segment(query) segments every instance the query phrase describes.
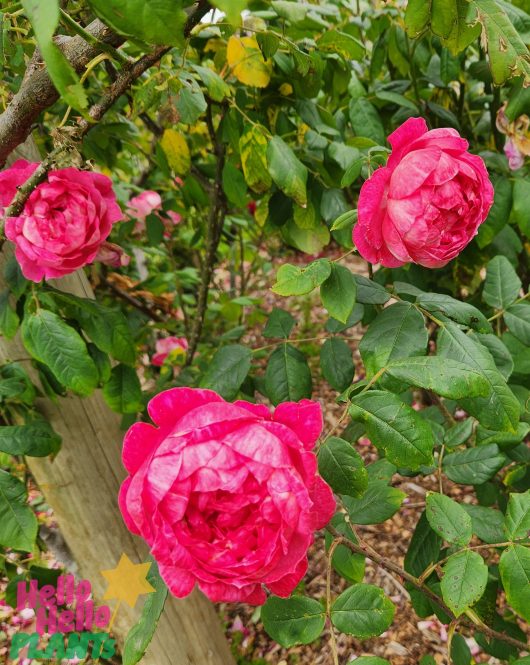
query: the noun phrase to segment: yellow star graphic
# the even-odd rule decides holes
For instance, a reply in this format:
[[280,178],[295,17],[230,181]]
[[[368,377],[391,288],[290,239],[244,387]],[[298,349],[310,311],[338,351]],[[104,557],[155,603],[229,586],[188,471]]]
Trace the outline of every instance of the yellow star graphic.
[[126,603],[133,609],[136,604],[138,597],[142,595],[155,592],[154,588],[146,579],[151,563],[135,564],[130,560],[126,554],[122,554],[121,558],[118,565],[115,569],[102,571],[100,572],[107,580],[109,584],[103,598],[107,600],[117,599]]

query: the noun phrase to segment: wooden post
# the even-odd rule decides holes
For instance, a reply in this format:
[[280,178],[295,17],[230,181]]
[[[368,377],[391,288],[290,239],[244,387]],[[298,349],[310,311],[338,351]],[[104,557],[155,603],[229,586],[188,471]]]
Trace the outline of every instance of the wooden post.
[[[55,404],[48,399],[38,399],[38,407],[63,439],[63,447],[53,462],[46,458],[27,458],[30,469],[55,514],[62,533],[78,566],[81,575],[92,583],[96,599],[102,597],[107,584],[99,571],[115,567],[124,551],[135,563],[145,561],[147,550],[142,541],[129,533],[122,520],[117,503],[119,486],[125,475],[121,460],[121,446],[123,434],[119,426],[120,418],[108,408],[97,390],[91,397],[83,398],[69,395]],[[143,665],[235,665],[214,607],[203,595],[196,591],[186,599],[178,600],[169,596],[154,638],[142,662]],[[83,297],[93,298],[94,294],[83,271],[78,272],[55,282],[56,288]],[[29,358],[18,334],[11,342],[0,336],[0,362]],[[113,630],[120,644],[138,616],[138,610],[132,611],[122,604]],[[13,248],[6,242],[0,257],[0,291],[5,288],[4,266]],[[35,376],[29,360],[22,363],[30,375]]]

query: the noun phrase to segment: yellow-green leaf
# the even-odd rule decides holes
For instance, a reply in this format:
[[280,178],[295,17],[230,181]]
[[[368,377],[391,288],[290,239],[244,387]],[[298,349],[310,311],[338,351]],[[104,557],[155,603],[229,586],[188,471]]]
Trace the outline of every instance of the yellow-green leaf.
[[235,77],[242,83],[246,85],[261,88],[265,88],[269,84],[271,76],[272,68],[270,61],[266,61],[263,56],[258,43],[255,37],[243,37],[233,36],[228,40],[227,55],[227,61]]
[[186,175],[190,168],[191,164],[191,158],[189,148],[183,134],[173,129],[168,129],[164,131],[160,144],[166,156],[170,168],[178,175]]

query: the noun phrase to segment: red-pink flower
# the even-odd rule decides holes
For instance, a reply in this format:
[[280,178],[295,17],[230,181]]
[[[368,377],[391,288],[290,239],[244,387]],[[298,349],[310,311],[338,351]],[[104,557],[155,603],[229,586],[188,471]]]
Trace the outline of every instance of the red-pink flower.
[[111,267],[115,267],[115,268],[127,266],[130,262],[130,257],[119,245],[105,241],[100,247],[96,256],[95,260]]
[[314,539],[314,530],[324,527],[333,515],[335,503],[330,487],[317,475],[317,461],[312,449],[321,432],[322,420],[320,404],[308,400],[280,404],[272,415],[266,406],[239,401],[229,404],[213,391],[187,388],[175,388],[160,394],[148,403],[149,414],[158,427],[143,423],[134,424],[125,436],[122,460],[129,474],[120,491],[120,507],[128,528],[145,539],[159,565],[161,575],[175,596],[186,597],[196,585],[214,602],[242,602],[261,605],[266,599],[263,584],[273,593],[283,597],[289,596],[307,571],[307,551]]
[[[112,225],[123,217],[116,200],[109,177],[97,173],[68,168],[50,172],[46,181],[36,187],[30,196],[21,215],[6,219],[5,236],[16,244],[16,257],[26,278],[37,282],[44,278],[48,279],[64,276],[92,262],[111,231]],[[37,167],[37,163],[29,163],[21,159],[10,168],[0,173],[0,205],[4,210],[14,197],[18,186],[25,182]]]
[[157,210],[162,209],[162,200],[160,196],[156,191],[146,190],[129,201],[127,205],[127,213],[129,217],[143,220]]
[[358,222],[354,229],[353,239],[361,255],[371,263],[379,263],[387,267],[399,267],[410,261],[432,269],[444,266],[464,249],[476,234],[479,226],[486,218],[493,202],[493,190],[483,159],[468,152],[468,142],[453,129],[445,128],[429,131],[423,118],[410,118],[388,138],[393,149],[386,166],[376,170],[362,186],[358,206]]
[[169,355],[176,350],[185,353],[188,348],[188,341],[184,338],[171,337],[161,339],[156,342],[156,352],[152,358],[152,364],[156,366],[162,366]]

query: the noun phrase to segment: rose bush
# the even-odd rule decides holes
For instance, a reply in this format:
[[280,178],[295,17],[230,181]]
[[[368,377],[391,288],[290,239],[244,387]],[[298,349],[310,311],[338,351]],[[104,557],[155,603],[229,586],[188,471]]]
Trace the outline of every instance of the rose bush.
[[263,604],[267,598],[262,585],[281,597],[288,597],[307,571],[307,550],[314,540],[314,530],[323,527],[332,517],[336,505],[330,488],[317,474],[316,456],[311,452],[322,429],[321,405],[307,400],[279,405],[272,415],[266,406],[240,401],[230,404],[211,390],[176,388],[160,393],[148,405],[149,414],[158,427],[143,423],[133,424],[124,441],[123,462],[130,475],[123,484],[120,499],[122,513],[129,529],[147,540],[163,578],[174,595],[181,597],[188,595],[196,584],[212,600]]
[[[114,195],[110,178],[97,173],[70,168],[49,172],[47,181],[34,188],[22,212],[18,217],[7,218],[5,226],[6,237],[15,244],[16,257],[26,278],[38,282],[42,279],[57,278],[71,273],[95,260],[99,250],[111,232],[112,225],[124,217]],[[0,173],[0,205],[5,210],[16,194],[17,187],[24,183],[39,165],[19,159],[11,168]]]
[[[135,534],[147,541],[173,594],[184,595],[197,585],[212,598],[263,603],[258,612],[229,604],[219,608],[237,663],[300,660],[345,665],[369,650],[382,665],[394,650],[388,640],[407,634],[407,660],[421,664],[439,658],[463,665],[492,658],[522,665],[528,649],[530,550],[530,270],[529,163],[530,73],[524,0],[426,2],[420,0],[288,2],[159,0],[149,3],[91,0],[84,3],[37,0],[3,7],[0,164],[11,162],[13,145],[30,132],[52,175],[38,190],[38,235],[25,211],[16,222],[41,251],[64,241],[79,257],[96,238],[85,229],[105,215],[86,196],[86,210],[69,181],[60,195],[53,170],[72,164],[111,175],[124,219],[99,246],[93,266],[56,285],[28,283],[10,250],[0,257],[0,457],[0,585],[8,603],[19,580],[51,583],[39,528],[53,519],[34,487],[31,457],[52,456],[54,465],[36,463],[45,486],[64,488],[48,497],[85,571],[111,568],[130,536],[121,526],[113,455],[130,426],[123,455],[129,474],[120,497],[125,519]],[[207,602],[196,592],[185,604],[172,599],[147,659],[227,663]],[[147,576],[155,589],[124,643],[123,663],[141,663],[166,601],[167,588],[153,559]],[[2,208],[35,166],[24,161],[3,174]],[[329,433],[311,450],[322,425],[316,399],[322,405]],[[57,43],[75,67],[62,67]],[[423,630],[427,624],[441,632],[436,642]],[[30,267],[47,266],[32,249]],[[63,433],[65,455],[48,419]],[[109,519],[115,528],[99,542]],[[94,510],[93,495],[106,510]]]
[[493,190],[483,159],[468,152],[468,142],[459,136],[456,130],[449,128],[429,130],[424,118],[410,118],[391,134],[389,139],[392,149],[387,165],[376,170],[361,188],[358,206],[358,223],[354,228],[353,239],[361,255],[373,264],[380,263],[386,267],[396,267],[412,262],[430,268],[443,267],[466,247],[476,234],[479,226],[486,218],[493,202]]

